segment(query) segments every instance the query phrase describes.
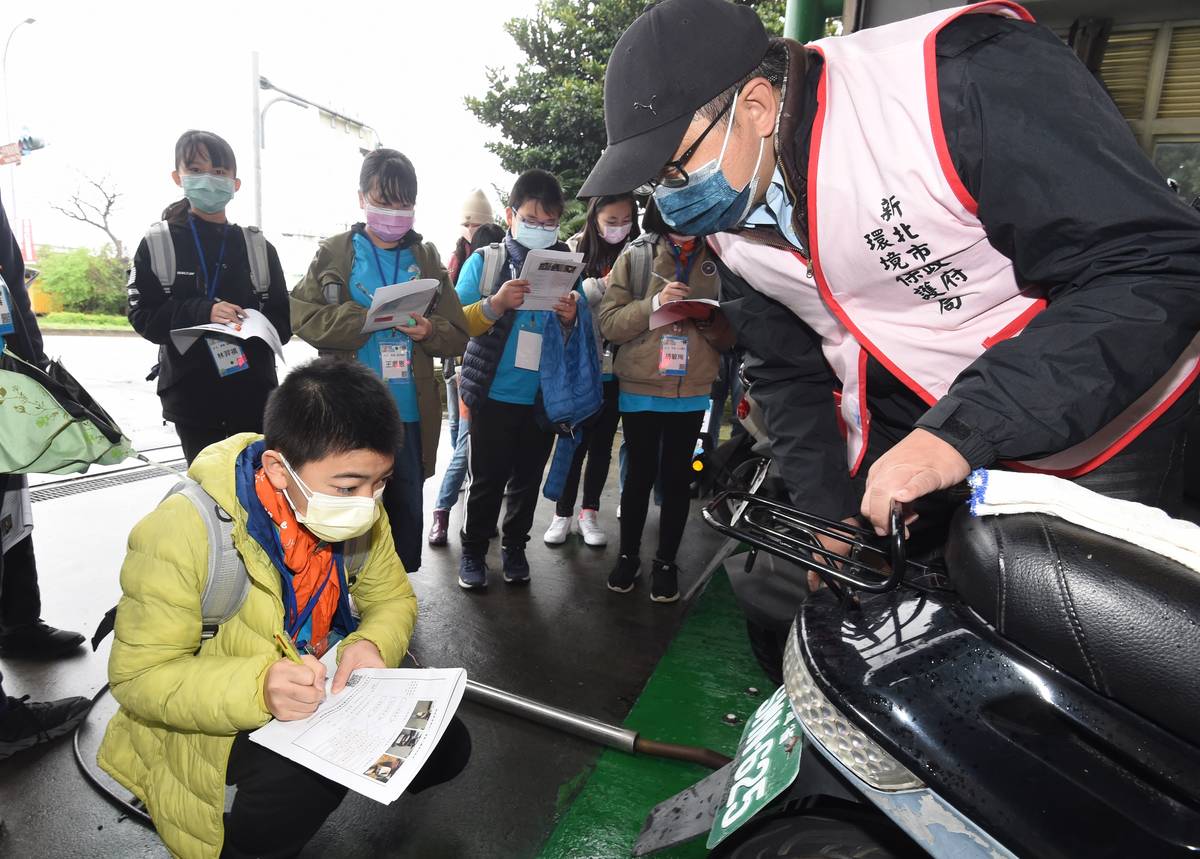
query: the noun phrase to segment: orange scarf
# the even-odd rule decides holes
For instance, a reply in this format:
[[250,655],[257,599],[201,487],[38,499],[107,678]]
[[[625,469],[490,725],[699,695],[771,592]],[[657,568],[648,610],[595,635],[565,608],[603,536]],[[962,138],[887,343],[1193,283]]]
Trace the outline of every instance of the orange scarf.
[[[332,546],[326,545],[318,547],[319,539],[296,520],[294,512],[283,492],[274,488],[266,477],[263,469],[259,467],[255,477],[255,493],[278,530],[286,566],[292,573],[292,586],[295,591],[297,610],[303,612],[312,596],[321,585],[334,562]],[[326,651],[331,623],[337,608],[340,591],[339,578],[335,567],[311,615],[311,638],[309,643],[320,657]]]

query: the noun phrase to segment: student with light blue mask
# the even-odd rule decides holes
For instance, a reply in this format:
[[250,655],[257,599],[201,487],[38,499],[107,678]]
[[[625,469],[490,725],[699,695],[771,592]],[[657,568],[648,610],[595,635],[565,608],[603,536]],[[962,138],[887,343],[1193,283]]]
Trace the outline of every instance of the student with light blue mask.
[[555,434],[538,419],[542,337],[569,337],[576,328],[578,288],[560,299],[554,311],[521,310],[529,289],[527,281],[517,279],[529,249],[568,250],[558,238],[558,224],[566,204],[557,178],[543,170],[529,170],[518,178],[510,194],[505,216],[510,230],[502,242],[472,255],[463,265],[456,287],[472,336],[460,373],[460,393],[471,414],[468,466],[470,475],[458,582],[465,590],[487,587],[486,552],[505,496],[508,500],[502,531],[503,580],[521,584],[529,580],[529,567],[524,550],[533,520],[542,476]]

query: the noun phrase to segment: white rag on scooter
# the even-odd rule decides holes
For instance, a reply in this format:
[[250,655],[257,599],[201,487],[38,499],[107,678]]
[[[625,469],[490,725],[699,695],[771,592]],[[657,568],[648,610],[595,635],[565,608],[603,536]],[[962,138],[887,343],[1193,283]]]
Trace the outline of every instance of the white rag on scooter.
[[1200,527],[1191,522],[1172,518],[1163,510],[1143,504],[1106,497],[1067,480],[1049,475],[978,469],[967,479],[972,491],[970,505],[972,516],[1024,513],[1040,513],[1057,517],[1155,552],[1200,572]]

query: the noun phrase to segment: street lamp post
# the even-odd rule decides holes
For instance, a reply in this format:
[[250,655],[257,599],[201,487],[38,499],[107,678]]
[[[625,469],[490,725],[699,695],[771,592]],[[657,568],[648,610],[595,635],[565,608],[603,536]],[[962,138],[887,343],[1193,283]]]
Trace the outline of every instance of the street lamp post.
[[[256,50],[251,57],[252,85],[253,134],[254,142],[253,151],[255,194],[255,224],[262,228],[262,177],[261,154],[265,146],[265,120],[267,112],[274,104],[282,102],[292,104],[305,109],[312,107],[333,119],[340,119],[348,128],[368,129],[374,136],[376,149],[382,145],[378,132],[371,126],[275,86],[259,73],[259,55]],[[260,107],[260,90],[272,90],[280,94]]]
[[[0,70],[3,74],[3,92],[4,98],[5,132],[4,143],[12,143],[11,120],[11,109],[9,97],[9,75],[7,69],[7,57],[10,44],[17,30],[24,25],[35,23],[36,19],[29,17],[18,23],[11,29],[5,43],[2,59],[0,59]],[[10,189],[9,214],[11,219],[15,222],[16,216],[16,165],[10,165]]]

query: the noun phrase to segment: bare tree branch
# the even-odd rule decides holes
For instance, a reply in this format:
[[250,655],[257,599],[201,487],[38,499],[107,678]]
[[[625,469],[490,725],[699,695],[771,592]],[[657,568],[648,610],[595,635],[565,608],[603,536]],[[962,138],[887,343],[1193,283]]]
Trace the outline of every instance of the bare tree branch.
[[85,176],[86,183],[97,193],[89,196],[99,196],[100,204],[84,197],[84,189],[77,189],[70,199],[68,204],[72,209],[52,203],[51,208],[74,220],[91,225],[101,230],[106,234],[113,246],[117,257],[125,259],[123,243],[114,232],[111,225],[111,219],[116,207],[116,202],[123,195],[114,187],[107,187],[107,177],[98,180]]

